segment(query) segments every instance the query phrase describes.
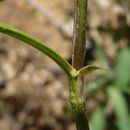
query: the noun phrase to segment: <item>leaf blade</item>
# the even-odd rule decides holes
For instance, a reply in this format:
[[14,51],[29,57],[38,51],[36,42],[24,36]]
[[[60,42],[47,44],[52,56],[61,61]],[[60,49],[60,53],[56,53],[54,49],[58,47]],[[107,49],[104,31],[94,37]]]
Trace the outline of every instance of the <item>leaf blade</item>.
[[113,104],[113,108],[117,117],[117,123],[119,130],[128,130],[130,129],[129,120],[129,116],[128,107],[125,99],[120,90],[112,87],[110,88],[109,88],[107,92],[108,92],[109,99],[110,99]]
[[93,65],[90,65],[86,66],[82,68],[78,71],[78,76],[83,75],[85,75],[97,70],[101,70],[108,71],[106,69]]
[[90,124],[91,127],[91,130],[104,130],[105,124],[105,114],[104,110],[100,107],[98,107],[98,108],[93,114],[91,118],[90,122],[91,126]]
[[0,32],[1,32],[16,38],[17,39],[22,41],[28,44],[37,49],[48,56],[56,62],[68,75],[71,75],[71,71],[73,71],[73,69],[71,65],[63,58],[53,50],[44,44],[44,43],[28,34],[14,27],[4,23],[0,22]]

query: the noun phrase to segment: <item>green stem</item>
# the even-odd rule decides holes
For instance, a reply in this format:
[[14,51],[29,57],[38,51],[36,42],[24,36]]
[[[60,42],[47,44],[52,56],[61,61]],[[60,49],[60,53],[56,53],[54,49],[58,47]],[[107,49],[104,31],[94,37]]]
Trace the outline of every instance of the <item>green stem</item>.
[[71,72],[72,74],[74,70],[70,64],[58,54],[54,51],[48,47],[42,42],[33,37],[26,33],[16,28],[6,24],[0,22],[0,32],[7,34],[20,40],[23,41],[28,44],[32,46],[45,54],[55,61],[67,74],[67,75],[71,75]]
[[71,103],[74,114],[75,115],[76,123],[77,130],[89,130],[89,127],[86,113],[84,99],[82,99],[81,100],[80,95],[77,84],[77,78],[73,77],[69,77],[68,81],[69,79],[70,98],[70,103]]
[[[87,9],[87,0],[74,0],[74,11],[75,9],[74,18],[74,28],[73,35],[74,33],[73,40],[73,49],[72,64],[75,69],[78,70],[82,68],[84,63],[84,59],[86,48],[86,27]],[[69,78],[70,94],[70,99],[75,116],[76,120],[76,124],[77,130],[89,130],[89,127],[86,113],[85,102],[83,96],[83,76],[81,76],[77,79],[78,78]],[[77,71],[77,76],[81,75],[80,74],[80,71]]]
[[73,63],[73,67],[77,70],[78,70],[83,67],[84,62],[84,58],[86,49],[86,26],[87,10],[87,0],[75,0],[74,7],[75,12],[74,21],[74,30],[73,34],[74,32],[73,45],[74,45],[73,48],[74,46],[73,51],[73,60],[72,58]]

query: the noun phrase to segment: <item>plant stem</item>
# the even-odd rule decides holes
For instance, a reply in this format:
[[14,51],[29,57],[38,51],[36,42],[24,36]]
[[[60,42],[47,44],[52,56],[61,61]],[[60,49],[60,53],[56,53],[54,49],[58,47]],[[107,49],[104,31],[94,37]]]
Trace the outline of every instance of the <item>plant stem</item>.
[[84,58],[86,49],[86,26],[87,10],[87,0],[75,0],[74,5],[74,12],[75,10],[74,19],[74,28],[73,35],[74,33],[73,42],[73,58],[72,56],[73,67],[77,70],[78,70],[83,67],[84,62]]
[[73,111],[76,119],[76,124],[77,130],[89,130],[88,122],[86,114],[84,99],[80,98],[80,95],[77,84],[77,78],[69,77],[69,84],[70,98],[70,102],[72,106]]
[[[74,20],[73,43],[73,49],[72,64],[75,69],[78,70],[82,68],[84,63],[84,59],[86,48],[86,27],[87,9],[87,0],[74,0]],[[83,97],[83,76],[81,76],[77,79],[69,79],[70,93],[70,101],[72,105],[73,111],[75,115],[76,120],[76,124],[77,130],[89,130],[89,128],[86,111],[85,105],[85,101]],[[70,89],[73,88],[72,90]],[[73,92],[75,93],[72,93]]]
[[55,61],[67,74],[67,75],[71,75],[72,72],[73,74],[74,69],[67,61],[54,51],[50,48],[48,47],[42,42],[33,37],[26,33],[16,28],[6,24],[0,22],[0,32],[4,33],[16,38],[17,39],[18,39],[25,42],[26,43],[32,46],[45,54]]

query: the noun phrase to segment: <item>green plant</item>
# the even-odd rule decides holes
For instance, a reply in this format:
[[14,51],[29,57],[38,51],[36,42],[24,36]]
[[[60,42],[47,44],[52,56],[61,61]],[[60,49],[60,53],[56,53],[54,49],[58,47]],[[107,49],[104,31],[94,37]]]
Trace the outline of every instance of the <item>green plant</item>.
[[[98,109],[94,112],[90,121],[91,127],[92,125],[92,130],[104,130],[104,128],[108,121],[108,117],[109,118],[114,116],[116,118],[111,118],[112,122],[109,122],[108,126],[106,126],[110,129],[119,130],[129,130],[130,128],[130,121],[129,116],[130,118],[129,105],[130,85],[130,68],[129,70],[130,64],[130,57],[129,59],[130,54],[130,50],[129,46],[125,46],[127,47],[122,48],[118,57],[118,59],[117,63],[114,67],[112,73],[108,75],[103,75],[95,80],[87,84],[87,87],[85,87],[85,93],[84,91],[86,97],[92,96],[98,92],[96,91],[103,91],[108,99],[104,99],[106,103],[107,102],[112,104],[108,106],[110,111],[111,109],[111,113],[109,110],[109,115],[105,112],[108,107],[107,105],[99,102],[96,103],[96,107],[94,108]],[[97,58],[100,62],[102,64],[108,66],[107,60],[100,47],[96,47]],[[101,106],[103,107],[98,107]]]
[[[83,86],[83,75],[87,74],[91,72],[102,68],[91,65],[84,67],[83,67],[85,51],[86,49],[86,25],[86,21],[87,13],[86,15],[87,5],[87,0],[75,0],[75,8],[74,6],[75,11],[74,30],[73,57],[72,62],[73,62],[72,66],[64,59],[58,54],[53,50],[48,47],[42,42],[33,37],[26,33],[16,28],[6,24],[2,23],[0,23],[0,32],[7,34],[28,44],[32,46],[45,54],[55,61],[60,67],[64,70],[68,77],[69,86],[70,98],[70,103],[71,103],[74,114],[75,115],[76,123],[77,130],[89,130],[89,127],[87,119],[85,104],[85,102],[82,90]],[[78,84],[80,83],[81,85]]]

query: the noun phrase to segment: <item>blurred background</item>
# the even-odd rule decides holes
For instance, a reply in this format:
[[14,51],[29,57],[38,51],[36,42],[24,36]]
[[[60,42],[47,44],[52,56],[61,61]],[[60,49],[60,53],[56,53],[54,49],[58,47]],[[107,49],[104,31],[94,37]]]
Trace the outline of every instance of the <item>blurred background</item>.
[[[72,110],[69,101],[69,94],[66,74],[49,58],[35,49],[15,39],[0,33],[0,130],[76,130]],[[86,41],[87,51],[85,61],[85,65],[91,64],[100,66],[108,69],[108,72],[95,72],[85,77],[84,94],[86,98],[88,119],[89,119],[91,130],[130,130],[130,0],[88,0],[87,38]],[[4,0],[0,0],[0,21],[12,25],[25,31],[43,41],[71,63],[72,45],[73,11],[73,0]]]

